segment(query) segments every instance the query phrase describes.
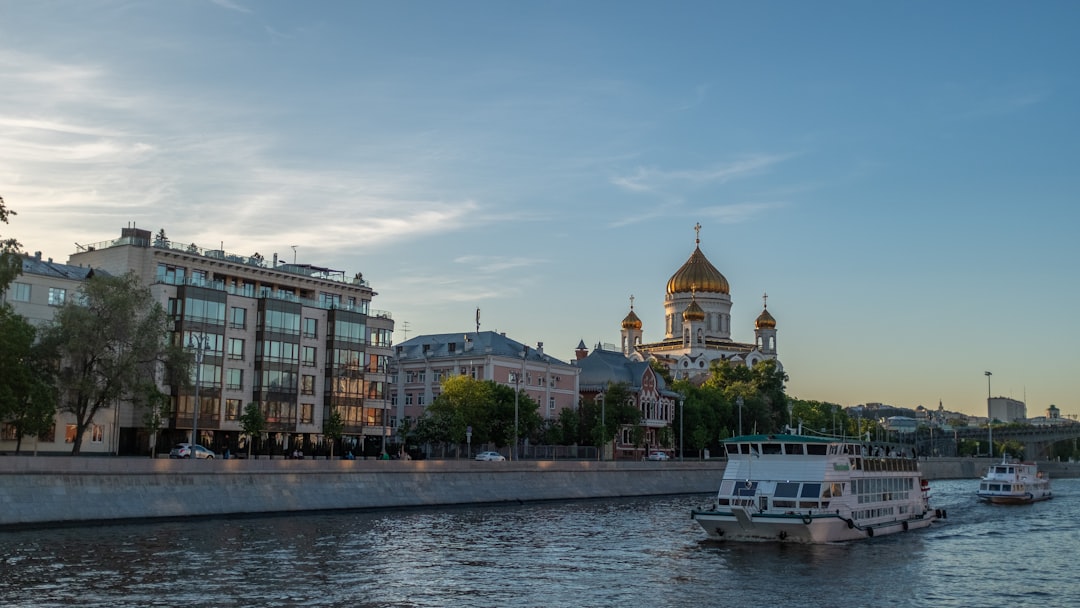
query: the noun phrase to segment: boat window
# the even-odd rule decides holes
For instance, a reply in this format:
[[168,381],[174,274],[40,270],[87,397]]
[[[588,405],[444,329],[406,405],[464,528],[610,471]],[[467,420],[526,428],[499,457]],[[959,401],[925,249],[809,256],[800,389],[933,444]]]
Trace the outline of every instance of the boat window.
[[839,497],[843,495],[843,483],[832,483],[831,486],[831,493],[833,497]]
[[786,454],[796,454],[801,455],[805,453],[803,448],[803,444],[796,444],[788,443],[784,445],[784,449]]
[[723,480],[720,485],[719,495],[724,496],[728,496],[732,494],[734,487],[736,483],[734,480]]
[[799,483],[785,482],[777,482],[776,489],[774,495],[777,498],[794,498],[798,497]]
[[818,498],[821,493],[821,483],[805,483],[802,488],[801,497],[804,498]]
[[781,454],[781,444],[777,443],[765,443],[761,444],[762,454]]
[[826,455],[828,446],[823,444],[807,444],[806,446],[807,454],[814,455]]
[[756,493],[758,482],[747,481],[745,482],[737,483],[736,485],[734,494],[737,496],[754,496]]

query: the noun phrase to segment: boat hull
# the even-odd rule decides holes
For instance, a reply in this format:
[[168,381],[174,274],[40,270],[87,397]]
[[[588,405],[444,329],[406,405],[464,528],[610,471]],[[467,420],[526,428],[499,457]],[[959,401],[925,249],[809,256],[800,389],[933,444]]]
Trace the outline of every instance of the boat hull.
[[694,510],[691,515],[713,540],[728,541],[774,541],[796,543],[824,543],[852,541],[916,530],[929,527],[936,517],[933,512],[909,519],[884,521],[861,525],[834,514],[801,515],[797,514],[774,514],[752,513],[740,507],[730,510]]
[[978,498],[983,501],[992,504],[1028,504],[1045,500],[1050,500],[1053,496],[1051,491],[1043,492],[1026,492],[1022,494],[1011,494],[1007,495],[997,494],[987,494],[979,493]]

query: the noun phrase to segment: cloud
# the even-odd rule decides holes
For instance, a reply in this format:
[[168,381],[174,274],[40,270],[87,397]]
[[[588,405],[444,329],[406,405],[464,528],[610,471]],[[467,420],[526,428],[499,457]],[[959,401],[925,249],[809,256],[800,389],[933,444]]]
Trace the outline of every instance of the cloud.
[[230,0],[211,0],[212,3],[222,8],[247,14],[251,14],[253,11],[237,3]]
[[475,271],[486,274],[492,274],[535,265],[542,261],[532,258],[469,255],[459,257],[454,260],[455,263],[469,266]]
[[618,187],[634,192],[650,192],[682,186],[699,186],[704,184],[721,183],[748,176],[758,174],[788,158],[786,155],[753,155],[725,164],[719,164],[702,169],[661,170],[653,168],[639,167],[631,174],[612,178],[611,182]]

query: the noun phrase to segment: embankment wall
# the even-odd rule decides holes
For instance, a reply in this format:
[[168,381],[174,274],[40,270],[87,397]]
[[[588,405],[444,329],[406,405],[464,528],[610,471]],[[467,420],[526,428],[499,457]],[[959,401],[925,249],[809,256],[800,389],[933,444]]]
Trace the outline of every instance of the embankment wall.
[[660,462],[529,461],[525,462],[425,461],[231,460],[204,461],[132,459],[0,457],[0,527],[96,521],[352,509],[370,509],[702,493],[716,492],[723,471],[724,461]]

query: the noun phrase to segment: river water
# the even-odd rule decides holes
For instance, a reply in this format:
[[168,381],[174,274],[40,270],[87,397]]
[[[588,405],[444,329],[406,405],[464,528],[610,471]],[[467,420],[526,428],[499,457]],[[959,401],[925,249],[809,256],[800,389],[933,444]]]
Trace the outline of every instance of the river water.
[[1055,499],[1029,506],[990,506],[975,501],[976,480],[931,482],[932,506],[946,509],[949,517],[928,529],[847,544],[804,546],[771,543],[723,544],[709,541],[689,516],[690,509],[708,503],[710,496],[686,496],[466,508],[326,514],[81,527],[0,532],[0,607],[290,606],[371,607],[467,606],[472,607],[626,606],[636,608],[719,606],[882,606],[1075,606],[1080,595],[1072,564],[1080,544],[1080,479],[1054,480]]

